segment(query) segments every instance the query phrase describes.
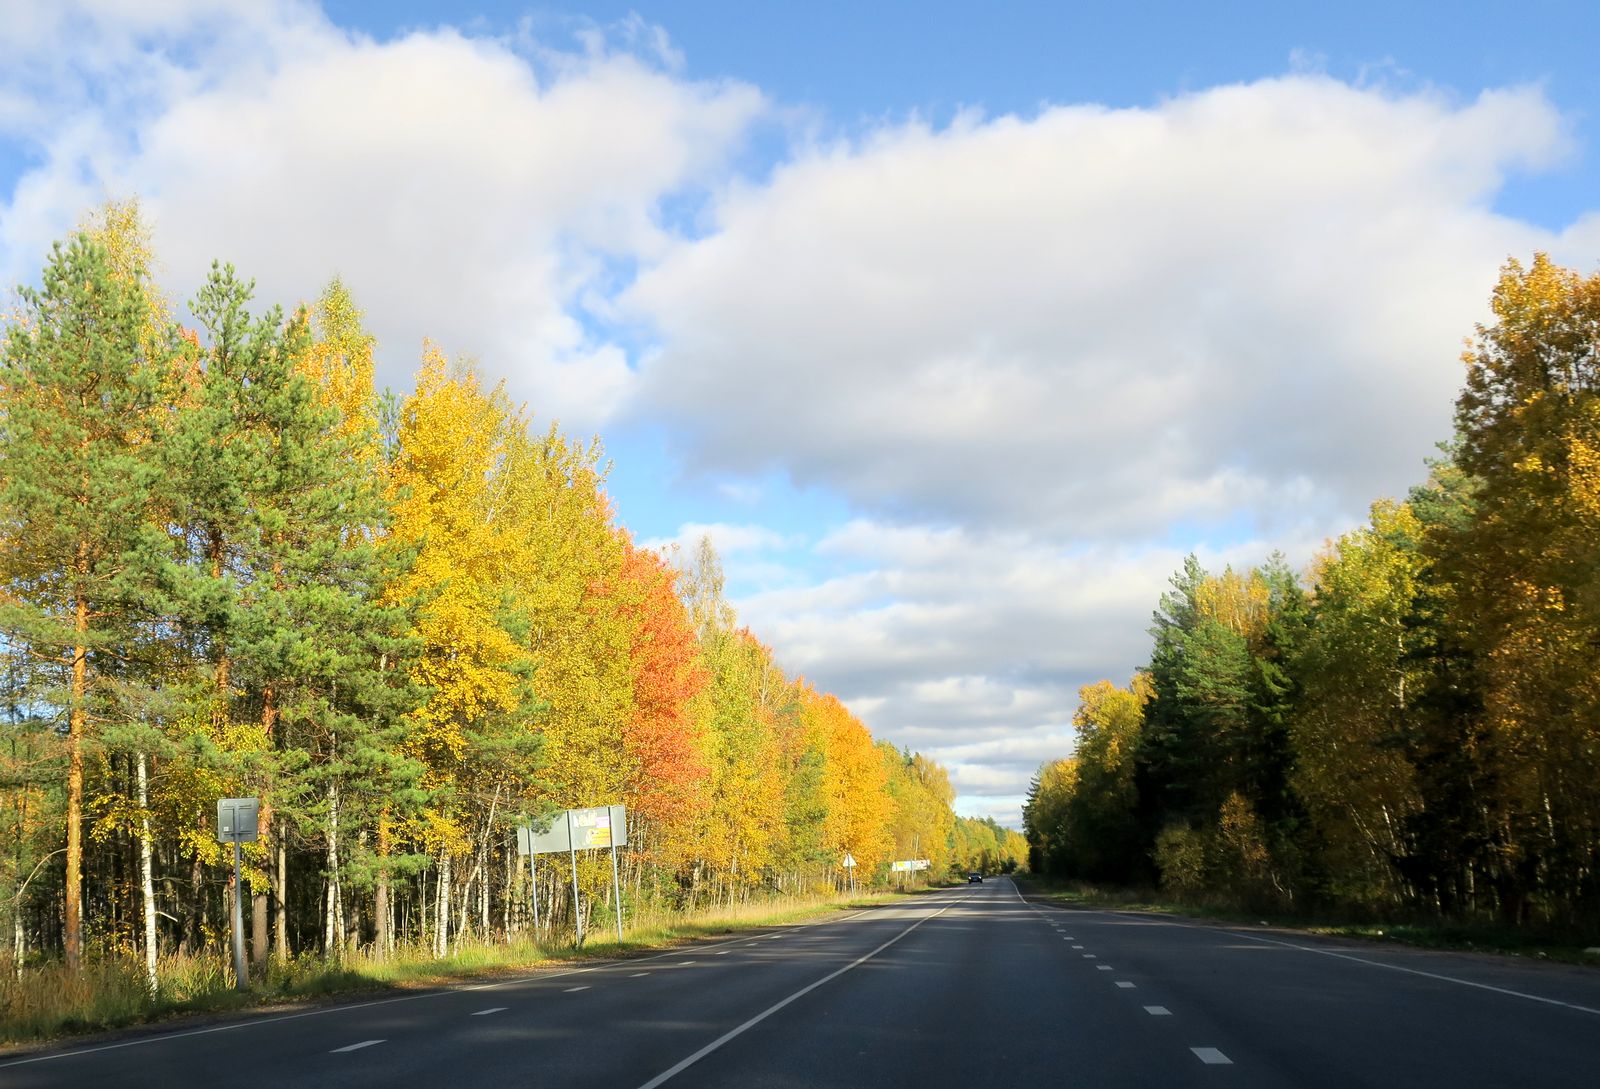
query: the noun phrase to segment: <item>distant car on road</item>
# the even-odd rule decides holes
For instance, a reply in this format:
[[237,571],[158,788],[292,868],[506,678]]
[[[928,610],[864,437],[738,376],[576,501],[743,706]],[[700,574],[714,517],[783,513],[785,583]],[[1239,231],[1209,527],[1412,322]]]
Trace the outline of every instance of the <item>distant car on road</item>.
[[982,883],[984,879],[982,872],[969,872],[967,876],[968,883]]

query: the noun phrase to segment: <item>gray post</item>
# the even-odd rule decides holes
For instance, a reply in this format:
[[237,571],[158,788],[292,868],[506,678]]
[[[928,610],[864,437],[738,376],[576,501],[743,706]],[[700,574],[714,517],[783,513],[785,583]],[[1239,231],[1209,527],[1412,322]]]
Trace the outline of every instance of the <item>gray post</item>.
[[529,853],[530,886],[532,898],[534,940],[537,941],[540,923],[535,861],[537,856],[532,849],[532,837],[530,828],[529,843],[530,848]]
[[620,889],[618,863],[615,832],[609,817],[614,814],[608,814],[608,838],[610,847],[613,875],[613,894],[616,916],[616,932],[619,946],[623,939],[622,912],[620,900]]
[[572,835],[572,826],[571,809],[566,811],[566,817],[571,864],[572,890],[574,909],[574,918],[576,937],[576,944],[581,947],[584,935],[583,931],[579,898],[578,879],[575,842]]
[[249,987],[245,958],[242,925],[242,888],[239,841],[236,835],[233,840],[234,883],[232,909],[232,931],[233,957],[236,976],[236,988],[240,991],[248,991]]

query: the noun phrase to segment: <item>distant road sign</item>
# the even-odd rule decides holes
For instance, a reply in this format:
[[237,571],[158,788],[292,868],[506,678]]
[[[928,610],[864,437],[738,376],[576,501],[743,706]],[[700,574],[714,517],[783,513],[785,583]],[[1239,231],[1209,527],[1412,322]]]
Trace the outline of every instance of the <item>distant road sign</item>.
[[842,866],[848,869],[852,869],[856,867],[857,863],[852,854],[847,853],[842,862]]

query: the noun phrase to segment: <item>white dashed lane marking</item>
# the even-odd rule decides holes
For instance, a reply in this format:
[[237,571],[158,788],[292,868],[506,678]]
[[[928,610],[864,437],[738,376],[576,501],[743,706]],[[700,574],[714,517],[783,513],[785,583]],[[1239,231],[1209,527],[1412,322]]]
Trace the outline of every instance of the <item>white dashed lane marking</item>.
[[505,1011],[509,1007],[493,1007],[475,1012],[470,1016],[483,1016]]
[[360,1042],[340,1048],[334,1049],[329,1053],[337,1053],[350,1052],[385,1042],[383,1039],[375,1039]]
[[1109,971],[1113,970],[1111,966],[1102,964],[1096,966],[1097,970],[1105,971]]
[[565,988],[564,993],[572,993],[589,989],[588,985]]
[[1171,1016],[1170,1010],[1162,1006],[1156,1005],[1143,1007],[1145,1011],[1152,1016]]
[[649,975],[649,972],[635,972],[630,975],[630,978],[637,978]]
[[1076,944],[1071,947],[1076,950],[1081,950],[1085,947],[1081,944]]
[[1202,1063],[1209,1065],[1232,1065],[1232,1061],[1218,1049],[1210,1047],[1192,1047],[1191,1050]]
[[1084,959],[1097,959],[1097,955],[1093,954],[1085,953],[1082,955]]
[[1135,989],[1135,984],[1130,981],[1116,981],[1116,987],[1123,989]]

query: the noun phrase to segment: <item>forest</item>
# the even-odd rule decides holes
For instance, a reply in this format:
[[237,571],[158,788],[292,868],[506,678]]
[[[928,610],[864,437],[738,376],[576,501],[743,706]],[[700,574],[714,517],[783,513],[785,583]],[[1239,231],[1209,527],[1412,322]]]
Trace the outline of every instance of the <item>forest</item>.
[[[221,953],[227,942],[232,853],[215,836],[218,798],[259,797],[261,839],[244,847],[242,905],[251,963],[415,948],[445,956],[464,942],[528,933],[533,920],[527,860],[515,851],[515,828],[570,808],[625,803],[629,825],[621,881],[624,910],[679,909],[838,889],[850,853],[859,884],[888,884],[890,861],[921,855],[935,874],[1016,866],[1026,851],[1019,833],[953,814],[950,778],[937,762],[875,739],[838,699],[785,672],[727,602],[719,559],[707,540],[686,556],[636,545],[607,498],[602,447],[542,425],[465,362],[425,345],[413,390],[398,396],[374,389],[374,343],[351,292],[337,280],[293,313],[255,306],[250,281],[217,264],[183,318],[150,276],[152,242],[135,203],[110,203],[61,244],[5,324],[0,391],[0,909],[9,969],[119,957],[141,960],[154,988],[159,957]],[[549,936],[574,932],[567,859],[539,861],[539,919]],[[612,912],[610,860],[590,851],[578,860],[582,910],[603,922]]]
[[1508,261],[1491,296],[1492,318],[1468,343],[1452,438],[1404,500],[1375,502],[1368,522],[1327,545],[1302,576],[1277,555],[1246,571],[1208,572],[1191,556],[1158,603],[1149,661],[1124,688],[1106,680],[1082,688],[1073,755],[1041,767],[1024,818],[1033,865],[1045,873],[1097,882],[1161,888],[1177,899],[1292,912],[1331,910],[1357,917],[1450,920],[1591,938],[1600,933],[1600,390],[1600,275],[1584,277],[1538,254],[1529,267]]

